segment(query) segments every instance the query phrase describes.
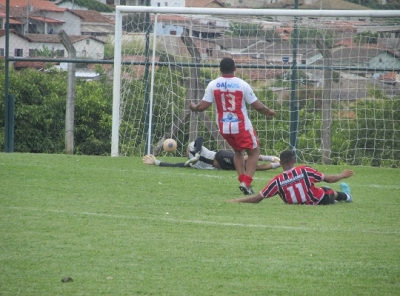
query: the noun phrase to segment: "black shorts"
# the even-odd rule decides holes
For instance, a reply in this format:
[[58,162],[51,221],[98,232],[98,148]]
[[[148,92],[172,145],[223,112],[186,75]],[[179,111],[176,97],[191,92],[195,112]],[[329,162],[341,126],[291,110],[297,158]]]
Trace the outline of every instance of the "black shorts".
[[227,150],[221,150],[216,153],[215,158],[222,170],[235,170],[234,161],[234,152]]
[[328,205],[333,204],[335,203],[335,199],[334,192],[331,188],[327,187],[322,187],[323,190],[324,188],[325,194],[323,198],[322,198],[318,204],[319,205]]

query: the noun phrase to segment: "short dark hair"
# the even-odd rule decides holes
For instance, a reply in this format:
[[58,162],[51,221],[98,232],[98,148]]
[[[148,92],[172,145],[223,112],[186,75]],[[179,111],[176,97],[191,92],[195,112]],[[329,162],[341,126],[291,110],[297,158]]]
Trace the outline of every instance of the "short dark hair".
[[295,156],[293,152],[289,150],[285,150],[287,151],[283,151],[280,155],[280,159],[282,163],[287,163],[293,160],[295,160]]
[[226,57],[222,59],[220,63],[220,71],[223,73],[231,73],[235,71],[235,63],[233,59],[228,57]]

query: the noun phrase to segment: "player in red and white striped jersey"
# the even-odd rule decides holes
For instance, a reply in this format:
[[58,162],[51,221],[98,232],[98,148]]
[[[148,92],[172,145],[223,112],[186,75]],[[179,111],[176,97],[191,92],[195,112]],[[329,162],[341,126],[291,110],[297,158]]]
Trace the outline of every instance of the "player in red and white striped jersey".
[[257,203],[265,199],[278,194],[284,202],[288,204],[323,205],[333,204],[337,201],[341,201],[352,202],[352,197],[350,191],[350,187],[345,183],[340,184],[342,192],[336,191],[327,187],[317,187],[314,183],[322,182],[333,183],[352,176],[355,171],[346,169],[339,174],[333,175],[326,175],[308,166],[303,165],[295,166],[295,159],[294,154],[290,151],[283,151],[280,156],[280,162],[284,172],[274,177],[269,182],[260,193],[252,197],[229,200],[231,202],[238,202]]
[[[201,112],[205,110],[214,103],[216,107],[217,113],[216,121],[221,135],[235,151],[234,160],[235,167],[238,174],[238,179],[240,183],[239,188],[244,194],[254,194],[251,185],[256,168],[260,151],[258,138],[250,120],[248,115],[246,103],[257,111],[267,116],[276,116],[275,112],[267,107],[258,100],[249,84],[243,80],[235,76],[235,72],[236,68],[234,60],[230,58],[223,58],[220,63],[220,69],[222,76],[215,79],[208,84],[203,98],[198,104],[190,103],[189,107],[192,111]],[[244,150],[248,156],[245,168]]]

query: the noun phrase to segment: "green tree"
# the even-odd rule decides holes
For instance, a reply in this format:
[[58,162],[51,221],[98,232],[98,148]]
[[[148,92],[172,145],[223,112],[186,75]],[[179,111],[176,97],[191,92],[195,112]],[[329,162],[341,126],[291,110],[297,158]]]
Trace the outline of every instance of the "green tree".
[[360,44],[377,44],[378,42],[378,32],[374,33],[370,31],[366,31],[364,32],[358,33],[354,39],[354,42]]
[[229,34],[233,36],[251,36],[256,37],[256,36],[265,38],[265,33],[262,26],[260,24],[248,23],[241,23],[235,22],[229,24]]
[[53,51],[48,48],[48,47],[44,45],[43,44],[42,49],[36,49],[35,52],[34,56],[47,57],[53,57],[62,56],[62,54],[60,50]]
[[[9,73],[10,87],[9,93],[15,95],[15,117],[14,152],[47,153],[63,153],[65,148],[65,116],[67,84],[67,73],[53,69],[42,72],[31,69],[16,71],[11,68]],[[112,110],[112,88],[104,78],[97,81],[89,82],[77,79],[75,103],[75,151],[79,154],[88,154],[105,155],[110,153],[111,147],[110,138]],[[4,149],[4,116],[0,116],[0,125],[1,149]],[[4,115],[4,84],[0,84],[0,110]],[[4,61],[1,65],[0,78],[4,82]]]
[[147,30],[152,31],[152,24],[147,22],[146,17],[146,13],[130,13],[128,14],[124,14],[122,20],[122,25],[125,31],[130,32],[146,32]]
[[[299,28],[298,31],[297,37],[299,45],[300,44],[306,44],[315,43],[317,39],[318,40],[324,40],[325,43],[328,48],[333,46],[333,35],[331,31],[329,30],[312,29],[308,28]],[[295,34],[293,29],[290,35],[291,39],[292,44],[294,42]]]

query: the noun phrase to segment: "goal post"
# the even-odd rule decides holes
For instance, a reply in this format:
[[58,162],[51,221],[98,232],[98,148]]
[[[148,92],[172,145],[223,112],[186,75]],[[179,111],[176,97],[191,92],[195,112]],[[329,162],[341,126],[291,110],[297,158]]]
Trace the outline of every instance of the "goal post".
[[[201,100],[207,83],[219,75],[219,62],[222,57],[231,56],[237,63],[236,75],[249,82],[259,99],[277,112],[277,116],[269,121],[249,108],[250,116],[259,136],[262,153],[276,155],[288,148],[296,150],[301,162],[340,163],[386,166],[399,166],[400,150],[399,117],[394,113],[399,111],[400,91],[398,91],[400,64],[395,37],[400,35],[399,10],[299,10],[125,6],[116,6],[115,21],[112,139],[111,156],[142,155],[148,153],[160,154],[162,141],[170,136],[178,142],[177,156],[185,155],[188,142],[201,134],[205,139],[205,145],[211,149],[228,148],[216,129],[214,108],[202,113],[191,113],[187,107],[189,102]],[[289,137],[296,136],[295,146]]]

